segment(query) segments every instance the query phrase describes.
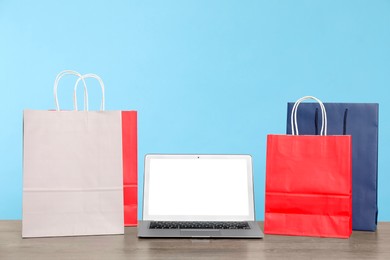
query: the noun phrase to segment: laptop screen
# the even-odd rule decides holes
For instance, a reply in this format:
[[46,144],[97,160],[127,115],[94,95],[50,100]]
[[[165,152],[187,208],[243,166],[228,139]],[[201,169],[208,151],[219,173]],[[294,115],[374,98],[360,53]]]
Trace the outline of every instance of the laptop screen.
[[227,221],[254,220],[252,170],[251,157],[246,155],[147,155],[145,161],[144,203],[143,220],[183,221]]

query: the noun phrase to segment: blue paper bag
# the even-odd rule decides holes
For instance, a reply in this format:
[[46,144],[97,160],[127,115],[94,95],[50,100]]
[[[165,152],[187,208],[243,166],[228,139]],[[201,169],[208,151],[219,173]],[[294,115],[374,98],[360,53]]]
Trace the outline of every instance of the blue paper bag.
[[[377,203],[378,147],[378,115],[379,105],[376,103],[324,103],[327,112],[328,124],[328,135],[352,135],[352,201],[352,226],[353,230],[375,231],[377,224],[377,216],[378,212]],[[312,135],[319,134],[321,123],[321,111],[319,105],[315,103],[302,103],[299,107],[297,115],[298,119],[298,127],[300,135]],[[294,103],[288,103],[287,124],[287,134],[291,134],[290,116]]]

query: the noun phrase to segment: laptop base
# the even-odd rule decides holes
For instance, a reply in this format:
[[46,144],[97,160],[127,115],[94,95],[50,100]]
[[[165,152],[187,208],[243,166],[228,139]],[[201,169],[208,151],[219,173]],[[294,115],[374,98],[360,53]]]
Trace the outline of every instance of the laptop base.
[[250,224],[250,229],[212,229],[214,230],[206,229],[150,229],[150,221],[139,221],[138,226],[138,237],[141,238],[263,238],[264,235],[259,226],[257,222],[253,221],[248,221],[249,226]]

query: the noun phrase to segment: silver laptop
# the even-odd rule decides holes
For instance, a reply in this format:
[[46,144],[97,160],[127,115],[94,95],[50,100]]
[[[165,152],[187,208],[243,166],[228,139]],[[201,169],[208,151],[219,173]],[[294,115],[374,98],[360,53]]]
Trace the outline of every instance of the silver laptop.
[[144,191],[143,198],[143,217],[138,226],[138,237],[190,237],[203,238],[207,237],[218,238],[262,238],[263,234],[255,220],[252,168],[251,156],[247,155],[166,155],[150,154],[145,157]]

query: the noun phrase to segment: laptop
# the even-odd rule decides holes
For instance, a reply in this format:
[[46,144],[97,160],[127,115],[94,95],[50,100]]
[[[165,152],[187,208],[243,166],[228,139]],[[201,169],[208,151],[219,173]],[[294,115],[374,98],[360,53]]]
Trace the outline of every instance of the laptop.
[[145,156],[143,207],[143,216],[138,225],[138,237],[147,238],[161,238],[165,237],[176,238],[263,238],[263,234],[255,219],[252,166],[251,156],[247,155],[182,155],[150,154]]

